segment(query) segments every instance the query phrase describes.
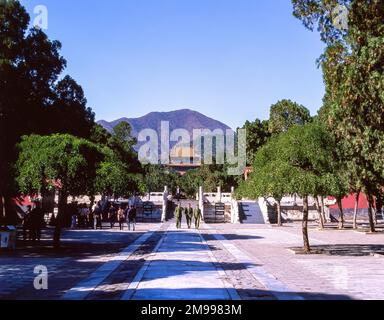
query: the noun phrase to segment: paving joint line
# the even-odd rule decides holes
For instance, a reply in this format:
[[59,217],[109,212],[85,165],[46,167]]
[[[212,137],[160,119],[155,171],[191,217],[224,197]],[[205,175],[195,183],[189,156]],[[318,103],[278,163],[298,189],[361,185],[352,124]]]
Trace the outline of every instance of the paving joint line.
[[292,292],[287,285],[286,285],[264,269],[263,267],[259,266],[255,266],[252,258],[246,253],[233,244],[228,243],[229,240],[225,238],[225,236],[215,233],[216,230],[208,225],[204,225],[208,231],[212,231],[211,235],[212,234],[216,240],[221,242],[227,251],[234,256],[236,260],[243,264],[253,277],[258,281],[268,290],[279,300],[306,300],[301,295]]
[[148,256],[149,258],[137,273],[135,277],[128,287],[120,300],[125,301],[131,300],[138,287],[150,265],[152,263],[152,259],[150,257],[155,255],[159,250],[164,241],[167,236],[168,232],[168,228],[167,230],[165,230],[164,234],[156,246],[153,250]]
[[124,249],[117,255],[110,258],[87,278],[79,282],[76,286],[72,288],[64,294],[61,298],[61,300],[84,300],[115,271],[116,271],[121,264],[128,259],[144,244],[158,231],[162,228],[163,224],[158,226],[147,232],[134,241],[134,242]]
[[227,274],[226,273],[222,267],[220,267],[220,263],[218,261],[214,256],[207,242],[201,234],[200,232],[196,231],[202,241],[202,243],[206,246],[208,254],[209,255],[212,262],[219,275],[230,298],[234,301],[238,301],[242,300],[236,289],[234,288],[226,278],[227,278]]

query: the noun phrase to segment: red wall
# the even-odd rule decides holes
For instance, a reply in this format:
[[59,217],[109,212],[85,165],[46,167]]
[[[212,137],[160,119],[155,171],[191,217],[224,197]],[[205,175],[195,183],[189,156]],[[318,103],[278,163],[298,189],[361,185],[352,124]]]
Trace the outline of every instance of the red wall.
[[[355,205],[356,194],[352,194],[354,195],[350,195],[342,200],[343,208],[348,209],[354,209]],[[363,194],[360,195],[359,205],[359,209],[367,209],[368,207],[368,202],[366,196]],[[336,209],[338,208],[337,204],[333,206],[330,206],[331,209]],[[328,198],[334,200],[333,196]]]

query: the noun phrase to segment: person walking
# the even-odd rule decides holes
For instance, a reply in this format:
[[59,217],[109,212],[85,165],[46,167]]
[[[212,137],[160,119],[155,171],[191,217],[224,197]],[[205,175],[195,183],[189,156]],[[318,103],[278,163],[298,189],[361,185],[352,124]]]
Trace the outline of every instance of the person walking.
[[118,211],[117,217],[119,225],[120,231],[124,230],[124,224],[126,220],[125,217],[125,213],[123,208],[121,206]]
[[116,221],[116,209],[113,204],[112,206],[111,204],[111,206],[108,213],[108,221],[109,219],[111,229],[113,229]]
[[135,231],[136,221],[137,211],[135,207],[135,206],[132,205],[128,211],[127,217],[128,227],[129,232],[131,229],[131,224],[134,232]]
[[102,212],[100,203],[95,207],[94,211],[95,227],[93,227],[97,230],[98,229],[102,230]]
[[182,209],[180,204],[179,203],[175,211],[176,224],[176,228],[179,229],[181,229],[182,215]]
[[94,210],[94,206],[90,205],[89,205],[88,209],[89,211],[88,218],[88,222],[87,229],[94,229],[95,221]]
[[22,222],[23,230],[23,241],[26,241],[27,239],[28,231],[30,234],[30,219],[32,207],[31,206],[27,206],[27,212],[26,210],[24,218]]
[[82,223],[82,229],[88,229],[89,220],[90,210],[86,204],[83,204],[81,209]]
[[41,240],[41,231],[42,229],[45,225],[44,217],[44,213],[41,207],[41,203],[40,202],[36,202],[36,207],[31,211],[30,224],[30,232],[33,243],[37,240],[39,243]]
[[191,229],[193,219],[194,215],[194,211],[190,203],[188,207],[188,208],[185,209],[185,213],[187,222],[188,229]]
[[198,230],[200,228],[200,224],[202,216],[202,214],[201,209],[197,207],[194,211],[195,225],[196,229]]

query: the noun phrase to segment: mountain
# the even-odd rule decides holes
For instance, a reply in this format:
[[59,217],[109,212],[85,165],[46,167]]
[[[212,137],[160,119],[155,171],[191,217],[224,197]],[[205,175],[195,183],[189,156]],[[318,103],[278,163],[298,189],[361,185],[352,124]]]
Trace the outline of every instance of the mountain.
[[210,130],[221,129],[225,132],[230,127],[218,121],[208,117],[198,112],[187,109],[180,110],[169,112],[153,112],[139,118],[123,118],[110,122],[103,120],[97,122],[110,132],[112,131],[115,126],[124,121],[129,123],[132,128],[132,135],[137,138],[139,132],[145,129],[152,129],[156,131],[160,137],[161,121],[168,121],[170,125],[170,130],[171,132],[176,129],[186,129],[191,135],[194,129],[208,129]]

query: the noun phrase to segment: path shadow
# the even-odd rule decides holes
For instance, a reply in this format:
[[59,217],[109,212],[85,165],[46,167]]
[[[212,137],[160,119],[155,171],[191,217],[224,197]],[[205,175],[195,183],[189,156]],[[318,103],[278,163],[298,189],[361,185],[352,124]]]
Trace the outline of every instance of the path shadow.
[[[376,254],[380,255],[384,255],[384,245],[379,245],[375,244],[373,245],[365,244],[361,245],[355,244],[339,244],[337,245],[326,245],[312,246],[312,254],[316,254],[332,256],[339,256],[356,257],[371,256]],[[298,247],[292,248],[292,250],[298,254],[302,253],[303,249]]]
[[40,242],[27,240],[25,241],[19,237],[17,241],[16,251],[5,251],[1,252],[1,257],[10,258],[81,258],[98,255],[109,254],[116,254],[120,252],[131,243],[132,243],[146,232],[139,232],[133,233],[107,230],[103,231],[85,230],[67,230],[63,231],[61,239],[61,249],[53,249],[53,229],[45,229],[42,234],[42,238]]
[[[164,288],[154,289],[148,288],[135,290],[132,300],[143,301],[170,301],[174,300],[189,301],[196,301],[200,300],[205,301],[228,301],[231,299],[229,293],[223,288],[203,288],[196,286],[195,288],[181,289]],[[237,289],[236,291],[242,301],[274,301],[278,300],[287,301],[291,301],[300,299],[311,301],[349,301],[354,300],[351,296],[342,294],[333,294],[318,292],[282,292],[269,290],[251,289]],[[120,290],[119,293],[118,298],[115,295],[115,299],[119,299],[125,292]]]

